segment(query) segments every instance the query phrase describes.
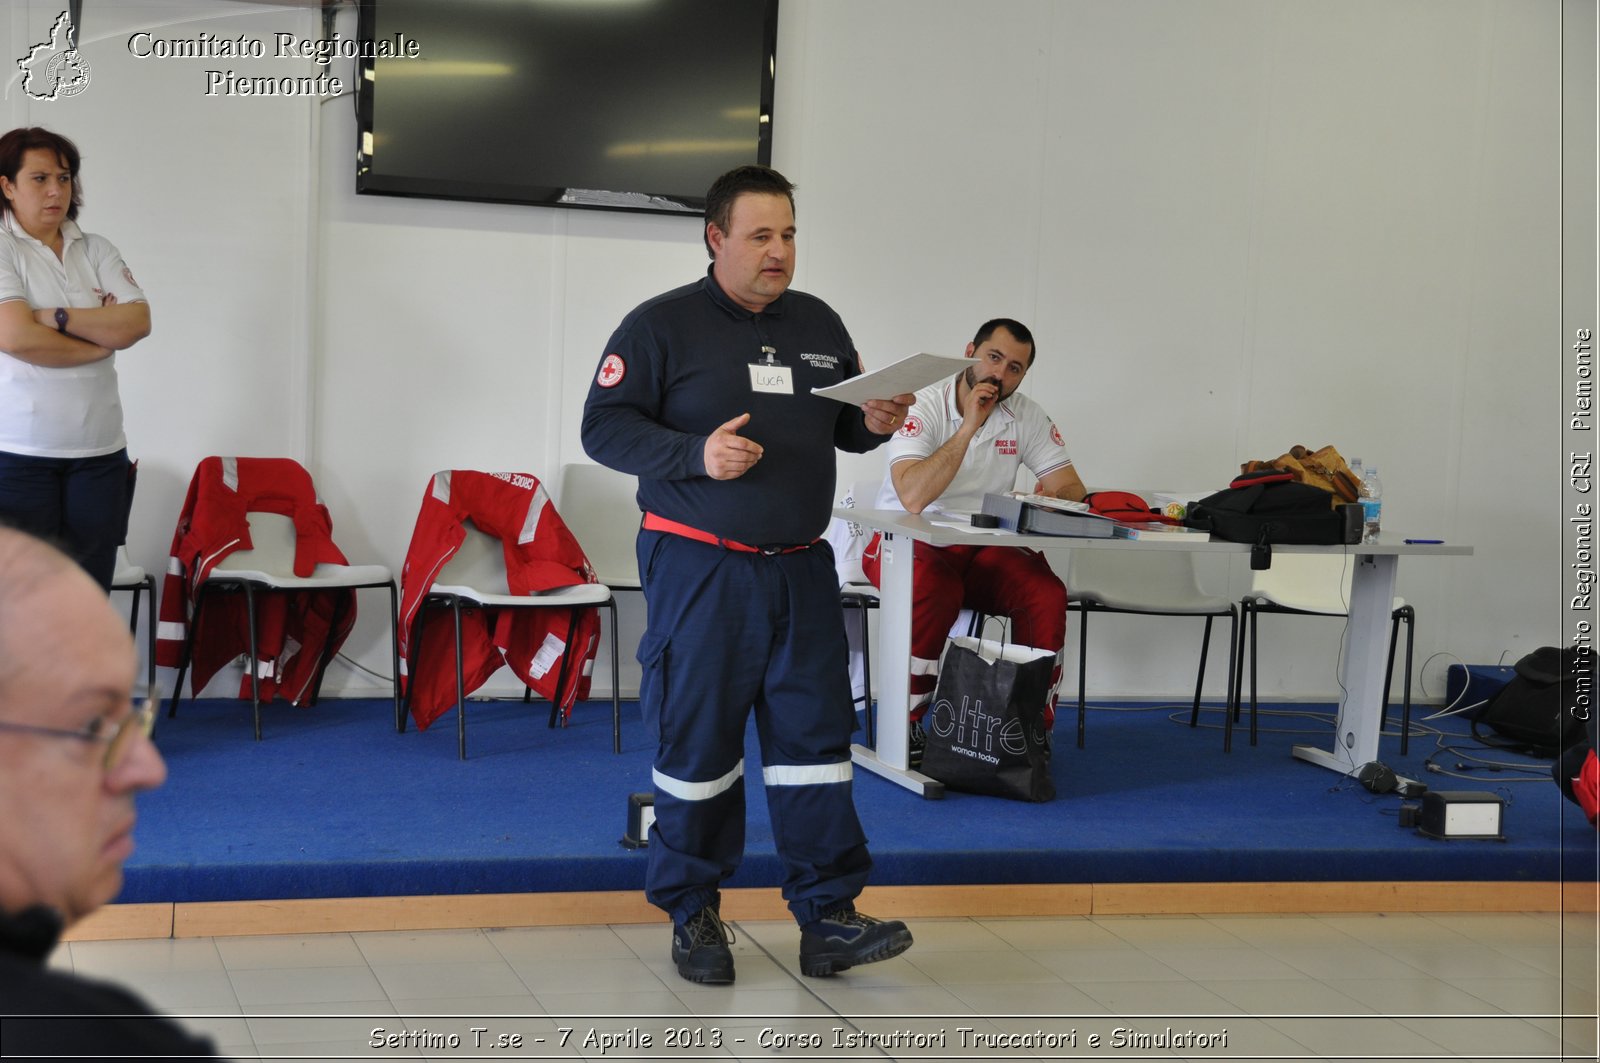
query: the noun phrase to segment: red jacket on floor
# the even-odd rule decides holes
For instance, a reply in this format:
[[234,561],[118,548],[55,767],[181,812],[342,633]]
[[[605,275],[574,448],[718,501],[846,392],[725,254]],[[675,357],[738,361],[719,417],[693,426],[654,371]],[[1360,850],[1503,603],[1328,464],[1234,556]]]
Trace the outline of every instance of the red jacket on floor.
[[[331,537],[331,517],[316,496],[309,473],[293,459],[204,458],[194,473],[175,531],[160,606],[156,663],[169,667],[179,666],[199,588],[218,563],[237,550],[253,548],[247,516],[252,511],[289,516],[296,529],[294,575],[308,577],[319,563],[348,564]],[[280,691],[296,706],[312,702],[321,658],[336,653],[355,623],[356,611],[353,589],[275,593],[257,597],[257,633],[261,698],[268,702]],[[222,667],[249,651],[248,619],[242,594],[211,594],[195,633],[190,669],[191,693],[198,693]],[[249,674],[242,679],[240,697],[250,698]]]
[[[453,470],[434,475],[424,496],[403,570],[400,624],[400,660],[414,718],[420,730],[456,705],[453,623],[445,612],[435,613],[424,627],[420,646],[413,639],[421,606],[442,568],[457,552],[466,536],[465,519],[503,544],[508,587],[512,594],[528,594],[597,581],[584,553],[536,478],[527,474]],[[507,663],[522,681],[569,715],[574,701],[587,698],[601,628],[597,608],[580,608],[575,625],[569,609],[463,609],[462,620],[464,691],[469,694]],[[565,660],[567,665],[561,691],[555,688]]]

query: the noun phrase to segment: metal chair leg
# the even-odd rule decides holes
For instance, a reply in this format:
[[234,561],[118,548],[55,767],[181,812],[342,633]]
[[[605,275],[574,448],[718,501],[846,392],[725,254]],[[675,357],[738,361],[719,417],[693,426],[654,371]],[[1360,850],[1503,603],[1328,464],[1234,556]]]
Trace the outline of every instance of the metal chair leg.
[[1252,747],[1257,746],[1258,730],[1258,701],[1257,697],[1258,669],[1258,634],[1259,618],[1254,616],[1249,626],[1250,644],[1250,687],[1251,691],[1250,710],[1250,743]]
[[154,577],[147,574],[140,583],[127,589],[131,592],[130,619],[130,632],[137,640],[139,607],[142,596],[149,595],[146,599],[148,616],[146,628],[147,638],[147,683],[146,698],[156,698],[155,669],[155,632],[156,594]]
[[[430,605],[439,606],[440,602],[431,602],[425,595],[423,601],[417,609],[415,621],[410,633],[412,651],[410,655],[412,663],[420,662],[423,632]],[[413,702],[416,684],[408,678],[402,695],[400,711],[396,721],[397,733],[405,733]]]
[[[554,696],[551,700],[551,711],[548,727],[554,729],[559,719],[564,728],[566,720],[562,712],[562,703],[565,697],[565,687],[570,665],[572,653],[564,653],[562,657],[556,681]],[[574,607],[569,612],[569,634],[577,629],[580,608]]]
[[193,612],[190,617],[181,654],[174,688],[169,705],[168,718],[175,717],[181,695],[183,680],[191,664],[194,638],[208,593],[209,584],[202,583],[198,591]]
[[1240,619],[1238,607],[1230,604],[1229,611],[1230,624],[1229,663],[1224,710],[1227,734],[1225,741],[1225,752],[1231,752],[1228,739],[1231,739],[1231,726],[1234,714],[1237,710],[1236,671],[1236,654],[1240,640],[1239,623]]
[[1213,623],[1213,617],[1208,614],[1205,618],[1205,625],[1202,641],[1202,649],[1198,668],[1197,679],[1191,714],[1191,727],[1195,726],[1198,718],[1209,649],[1209,645]]
[[458,742],[458,759],[466,760],[466,701],[464,691],[463,660],[463,645],[461,623],[461,611],[459,598],[452,597],[451,602],[454,620],[454,634],[457,700]]
[[243,585],[246,601],[247,623],[249,642],[249,653],[247,665],[250,671],[255,740],[260,741],[262,736],[261,727],[259,678],[258,641],[254,594],[251,584],[246,581]]
[[1405,670],[1403,681],[1403,698],[1401,744],[1400,749],[1402,756],[1407,752],[1409,740],[1409,726],[1411,711],[1411,679],[1413,656],[1413,643],[1415,616],[1412,608],[1408,605],[1399,610],[1406,627]]
[[155,578],[148,574],[145,579],[145,587],[148,593],[146,600],[147,650],[147,698],[154,700],[158,697],[156,682],[157,597]]
[[1225,725],[1224,752],[1231,752],[1231,743],[1233,728],[1240,718],[1242,710],[1243,690],[1247,644],[1253,645],[1254,611],[1247,599],[1239,604],[1239,622],[1241,629],[1236,640],[1236,651],[1230,664],[1231,693],[1229,703],[1225,708]]
[[613,747],[615,755],[622,753],[620,717],[620,683],[618,637],[618,613],[617,604],[613,596],[605,603],[610,613],[611,686],[612,692],[613,724]]
[[875,748],[875,709],[871,691],[870,632],[868,620],[869,607],[864,601],[859,608],[862,657],[863,695],[863,719],[867,747]]
[[391,601],[391,641],[392,655],[393,701],[397,730],[402,730],[401,724],[403,720],[401,697],[402,683],[399,656],[398,605],[398,591],[395,581],[391,580],[388,585]]
[[1085,694],[1087,627],[1088,608],[1079,610],[1080,622],[1078,702],[1077,709],[1077,733],[1076,740],[1077,748],[1082,749],[1085,745],[1086,717],[1086,699]]
[[1410,606],[1403,606],[1391,614],[1391,631],[1383,690],[1383,704],[1380,717],[1380,729],[1387,725],[1388,709],[1400,623],[1406,623],[1407,648],[1405,663],[1404,691],[1400,743],[1400,752],[1403,756],[1408,751],[1409,739],[1411,652],[1413,635],[1412,624],[1414,613]]
[[356,610],[357,588],[340,588],[330,592],[334,598],[334,605],[329,626],[330,637],[320,656],[311,682],[308,688],[309,694],[307,705],[317,705],[320,699],[320,690],[328,668],[337,654],[331,636],[332,632],[337,631],[345,616],[347,610]]

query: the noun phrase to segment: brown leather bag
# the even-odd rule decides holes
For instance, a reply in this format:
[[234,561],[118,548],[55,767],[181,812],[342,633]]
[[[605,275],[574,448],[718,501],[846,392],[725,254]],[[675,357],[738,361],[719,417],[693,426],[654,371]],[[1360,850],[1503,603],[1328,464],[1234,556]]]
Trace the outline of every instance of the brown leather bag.
[[1344,502],[1355,502],[1359,496],[1360,483],[1336,448],[1332,444],[1313,451],[1301,445],[1296,445],[1283,455],[1269,461],[1249,461],[1241,464],[1241,472],[1251,472],[1267,468],[1274,468],[1291,473],[1297,481],[1327,490]]

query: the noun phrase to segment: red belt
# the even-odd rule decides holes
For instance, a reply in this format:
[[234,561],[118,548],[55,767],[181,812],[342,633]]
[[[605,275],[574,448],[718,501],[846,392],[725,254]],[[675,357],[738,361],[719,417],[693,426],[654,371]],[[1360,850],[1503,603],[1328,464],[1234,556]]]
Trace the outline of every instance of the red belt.
[[703,530],[663,518],[653,513],[645,512],[641,526],[646,530],[669,533],[739,552],[756,553],[770,556],[800,552],[811,548],[818,540],[799,545],[775,547],[758,547],[725,539]]

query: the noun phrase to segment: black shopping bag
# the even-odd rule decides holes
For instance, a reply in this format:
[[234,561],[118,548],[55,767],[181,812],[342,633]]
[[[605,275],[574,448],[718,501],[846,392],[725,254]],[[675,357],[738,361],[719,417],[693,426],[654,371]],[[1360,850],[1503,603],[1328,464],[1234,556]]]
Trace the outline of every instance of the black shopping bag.
[[969,637],[951,638],[943,656],[934,699],[923,721],[926,743],[921,772],[955,790],[1037,802],[1052,800],[1056,793],[1050,774],[1045,709],[1052,692],[1051,679],[1056,655],[1053,651]]

